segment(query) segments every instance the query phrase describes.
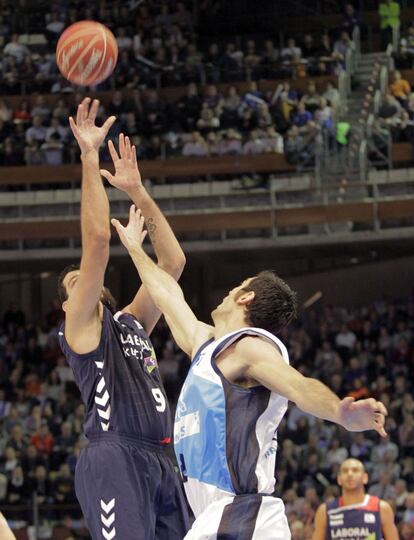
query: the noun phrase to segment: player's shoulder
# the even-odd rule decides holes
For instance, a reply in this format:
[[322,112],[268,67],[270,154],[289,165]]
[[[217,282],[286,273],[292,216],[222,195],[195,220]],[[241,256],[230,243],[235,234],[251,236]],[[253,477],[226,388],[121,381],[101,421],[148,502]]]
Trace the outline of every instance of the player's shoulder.
[[317,508],[316,512],[319,513],[326,513],[328,508],[328,506],[326,502],[322,502]]
[[386,501],[382,499],[379,499],[379,509],[381,513],[393,513],[393,510],[391,504]]
[[201,348],[208,342],[214,340],[214,327],[205,323],[201,321],[197,321],[194,334],[193,343],[193,357],[195,356],[197,351]]
[[236,341],[235,350],[238,354],[247,355],[251,358],[259,357],[264,354],[271,355],[275,357],[280,356],[280,352],[275,340],[270,335],[257,333],[252,333],[256,329],[248,329],[249,333],[241,334],[240,338]]

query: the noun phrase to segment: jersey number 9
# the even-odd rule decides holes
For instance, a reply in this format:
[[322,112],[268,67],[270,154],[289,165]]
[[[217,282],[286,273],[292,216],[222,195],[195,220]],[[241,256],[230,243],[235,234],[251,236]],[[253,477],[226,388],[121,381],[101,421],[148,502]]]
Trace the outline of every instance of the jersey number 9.
[[159,388],[153,388],[152,391],[153,396],[157,404],[156,406],[156,410],[160,412],[164,412],[166,408],[166,401],[164,396]]

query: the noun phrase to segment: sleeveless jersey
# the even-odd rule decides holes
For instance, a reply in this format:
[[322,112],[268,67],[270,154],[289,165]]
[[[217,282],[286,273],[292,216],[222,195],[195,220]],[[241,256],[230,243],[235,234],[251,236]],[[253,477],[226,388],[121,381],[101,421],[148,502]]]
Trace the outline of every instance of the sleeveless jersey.
[[382,540],[382,531],[380,515],[380,499],[375,496],[366,495],[364,499],[361,503],[344,506],[341,496],[327,503],[327,540]]
[[71,350],[64,336],[64,325],[60,328],[59,335],[60,345],[72,369],[86,409],[84,427],[86,436],[95,435],[104,432],[114,432],[120,435],[130,436],[157,443],[170,443],[172,425],[170,411],[159,373],[155,353],[149,338],[145,331],[133,315],[119,311],[115,316],[104,306],[101,338],[97,349],[87,354],[77,354]]
[[196,517],[212,502],[230,496],[255,493],[273,494],[275,482],[274,474],[277,445],[277,428],[287,408],[287,399],[261,386],[246,389],[230,383],[221,373],[216,364],[215,357],[244,335],[264,337],[278,347],[286,363],[290,363],[287,350],[280,340],[265,330],[256,328],[244,328],[204,345],[195,356],[180,395],[176,411],[174,434],[175,451],[181,471],[188,500]]

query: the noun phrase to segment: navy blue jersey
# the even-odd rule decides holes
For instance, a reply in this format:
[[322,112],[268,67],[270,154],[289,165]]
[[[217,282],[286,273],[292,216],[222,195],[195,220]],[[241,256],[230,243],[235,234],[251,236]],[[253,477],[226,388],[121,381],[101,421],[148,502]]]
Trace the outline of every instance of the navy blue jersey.
[[382,529],[380,515],[380,499],[374,496],[366,495],[362,503],[349,505],[345,506],[341,497],[335,499],[327,504],[327,540],[338,540],[342,539],[353,540],[382,540]]
[[59,335],[60,345],[72,369],[86,409],[84,428],[86,436],[93,435],[108,431],[137,437],[151,441],[166,443],[170,442],[172,427],[169,407],[158,369],[155,353],[148,335],[133,315],[119,311],[115,316],[104,306],[101,340],[96,350],[86,354],[77,354],[71,350],[64,336],[64,325],[60,328]]

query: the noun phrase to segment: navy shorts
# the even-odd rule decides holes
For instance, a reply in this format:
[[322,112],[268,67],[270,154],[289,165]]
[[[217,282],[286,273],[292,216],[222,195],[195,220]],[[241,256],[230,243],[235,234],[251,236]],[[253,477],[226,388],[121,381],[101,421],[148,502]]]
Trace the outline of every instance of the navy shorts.
[[89,445],[82,451],[76,467],[75,478],[76,493],[93,540],[182,540],[189,528],[188,512],[180,481],[164,448],[133,438],[108,432],[90,438]]

